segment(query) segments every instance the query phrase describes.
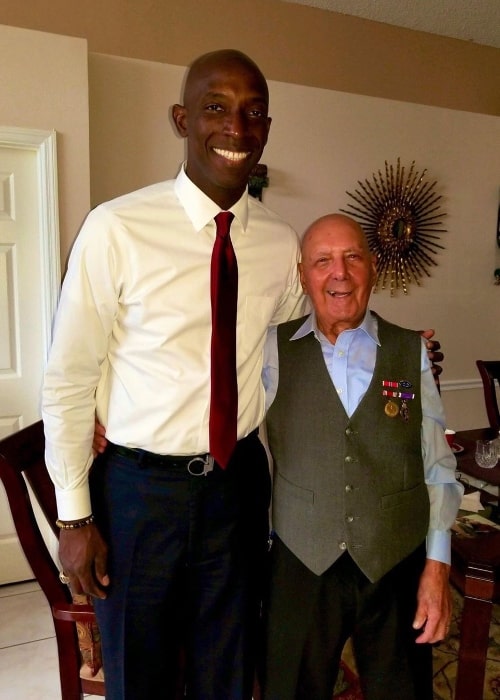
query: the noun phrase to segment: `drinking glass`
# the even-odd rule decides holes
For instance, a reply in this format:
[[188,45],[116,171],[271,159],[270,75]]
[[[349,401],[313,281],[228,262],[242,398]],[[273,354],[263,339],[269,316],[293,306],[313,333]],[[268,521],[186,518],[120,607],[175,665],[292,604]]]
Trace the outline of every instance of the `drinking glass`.
[[495,441],[489,440],[476,440],[475,461],[480,467],[487,468],[492,468],[497,464],[498,458]]

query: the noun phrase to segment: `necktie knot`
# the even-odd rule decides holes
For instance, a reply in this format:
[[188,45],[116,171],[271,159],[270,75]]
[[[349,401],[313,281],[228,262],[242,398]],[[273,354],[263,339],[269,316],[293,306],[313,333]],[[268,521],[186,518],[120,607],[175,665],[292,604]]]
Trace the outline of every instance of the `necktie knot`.
[[226,238],[229,232],[232,221],[234,217],[233,213],[229,211],[223,211],[216,215],[215,219],[217,230],[217,236],[224,238]]

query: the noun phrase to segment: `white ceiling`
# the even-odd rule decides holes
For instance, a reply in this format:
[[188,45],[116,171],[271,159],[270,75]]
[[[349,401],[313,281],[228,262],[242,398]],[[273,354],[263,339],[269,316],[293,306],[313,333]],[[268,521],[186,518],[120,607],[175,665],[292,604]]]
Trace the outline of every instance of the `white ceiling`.
[[500,0],[284,0],[336,12],[394,25],[500,48]]

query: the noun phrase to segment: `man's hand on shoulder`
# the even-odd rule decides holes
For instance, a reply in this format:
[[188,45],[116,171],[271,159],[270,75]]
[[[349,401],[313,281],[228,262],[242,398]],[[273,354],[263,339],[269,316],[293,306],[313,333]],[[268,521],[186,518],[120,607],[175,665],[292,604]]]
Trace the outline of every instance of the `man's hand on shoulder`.
[[435,333],[434,329],[429,329],[427,330],[422,330],[418,331],[422,337],[426,340],[427,353],[432,366],[432,371],[437,384],[439,381],[439,376],[442,372],[442,367],[438,363],[443,362],[444,358],[444,354],[441,350],[441,345],[439,341],[433,339]]

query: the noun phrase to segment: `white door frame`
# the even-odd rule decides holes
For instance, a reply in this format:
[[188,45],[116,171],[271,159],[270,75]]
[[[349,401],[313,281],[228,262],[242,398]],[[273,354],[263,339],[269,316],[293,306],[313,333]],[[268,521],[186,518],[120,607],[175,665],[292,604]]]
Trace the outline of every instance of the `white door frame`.
[[42,275],[42,319],[44,358],[46,363],[52,339],[52,323],[59,297],[61,278],[58,204],[56,132],[52,131],[0,126],[0,147],[16,148],[35,151],[37,158],[37,171],[40,220],[40,255]]
[[[36,156],[36,171],[38,206],[38,224],[37,228],[38,250],[32,251],[40,258],[41,286],[39,292],[41,296],[40,312],[41,316],[41,347],[44,365],[47,361],[52,337],[52,323],[58,301],[61,284],[57,175],[56,132],[14,127],[0,127],[0,148],[4,148],[34,151]],[[9,583],[34,577],[23,555],[12,523],[8,532],[2,533],[5,546],[9,547],[9,567],[5,566],[1,573],[1,583]],[[57,541],[29,488],[37,520],[54,559],[57,563]],[[4,494],[0,491],[1,507],[8,508]],[[10,193],[6,190],[5,197],[9,197]],[[8,188],[8,182],[4,186]]]

